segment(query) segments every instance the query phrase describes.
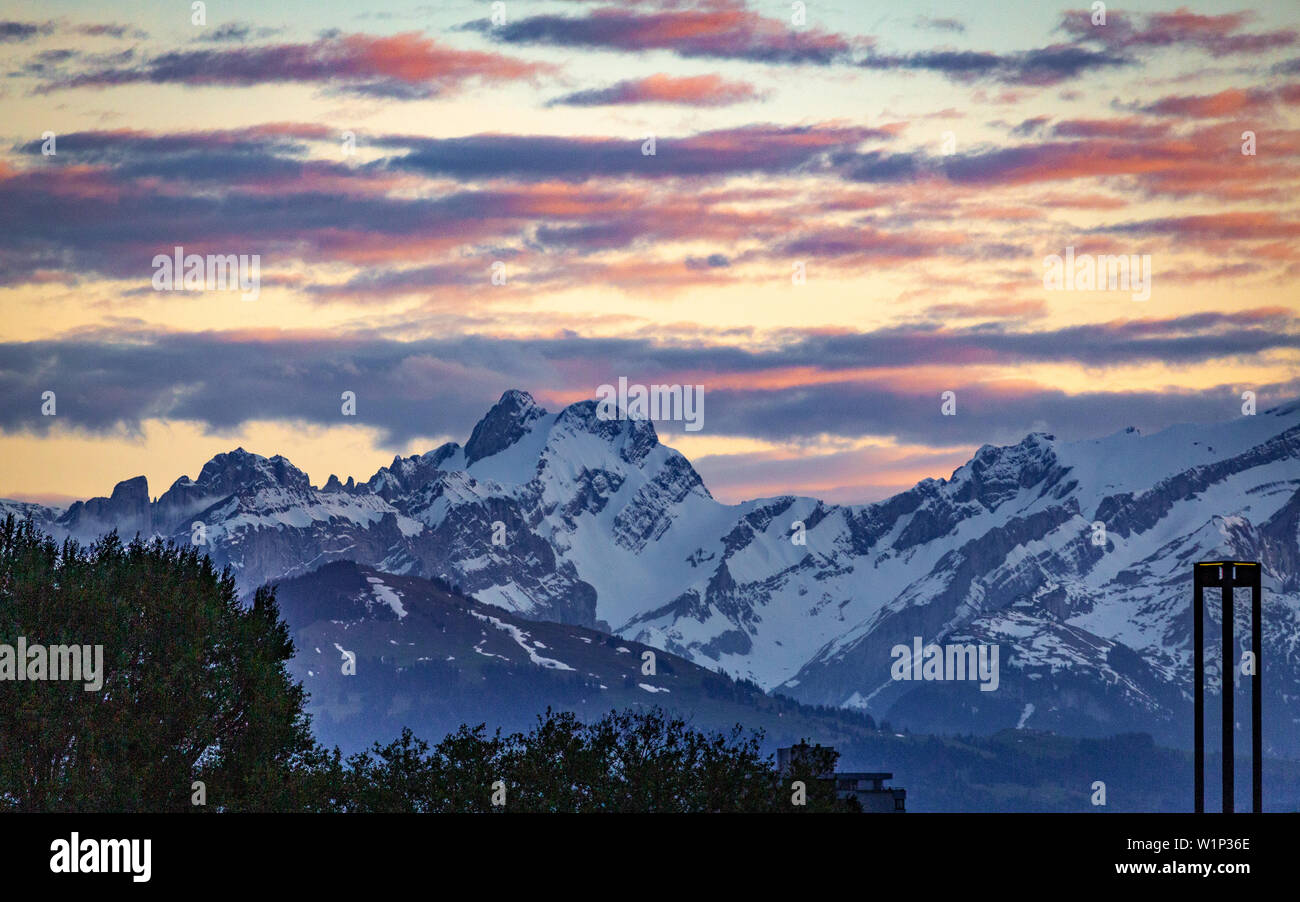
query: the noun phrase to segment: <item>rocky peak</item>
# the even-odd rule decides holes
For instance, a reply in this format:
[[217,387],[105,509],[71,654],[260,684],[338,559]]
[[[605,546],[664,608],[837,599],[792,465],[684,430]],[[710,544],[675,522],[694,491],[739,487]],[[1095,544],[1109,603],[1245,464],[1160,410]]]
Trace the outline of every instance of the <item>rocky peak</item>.
[[98,497],[73,504],[58,522],[73,532],[88,530],[104,530],[116,527],[124,538],[129,538],[137,532],[147,534],[151,533],[150,500],[147,479],[142,475],[117,483],[109,498]]
[[587,400],[568,405],[561,413],[556,427],[567,427],[577,432],[585,432],[598,436],[616,447],[623,460],[634,465],[638,464],[660,443],[653,422],[642,419],[628,419],[623,417],[621,411],[619,419],[604,419],[599,416],[597,401]]
[[195,484],[206,493],[220,495],[231,494],[252,487],[276,487],[304,491],[310,491],[310,484],[306,474],[281,455],[269,458],[248,452],[241,447],[230,452],[217,454],[204,465]]
[[[423,454],[404,458],[397,454],[388,467],[382,467],[364,484],[365,488],[389,501],[401,494],[418,490],[434,479],[447,461],[455,456],[460,449],[458,443],[450,442]],[[352,483],[349,477],[349,492]]]
[[146,476],[142,475],[119,482],[114,488],[109,501],[115,504],[136,506],[148,504],[150,499],[147,480]]
[[539,406],[527,392],[512,389],[504,392],[500,399],[476,425],[465,447],[466,465],[498,453],[512,445],[528,432],[532,423],[545,416],[548,412]]
[[970,461],[954,472],[951,483],[957,488],[952,500],[959,502],[976,501],[991,510],[1021,489],[1045,482],[1049,486],[1059,480],[1065,471],[1059,464],[1054,445],[1055,436],[1044,433],[1031,433],[1015,445],[1003,446],[983,445]]
[[340,492],[351,493],[355,491],[355,485],[353,477],[349,476],[346,483],[342,483],[335,474],[331,474],[321,491],[327,493],[336,493]]

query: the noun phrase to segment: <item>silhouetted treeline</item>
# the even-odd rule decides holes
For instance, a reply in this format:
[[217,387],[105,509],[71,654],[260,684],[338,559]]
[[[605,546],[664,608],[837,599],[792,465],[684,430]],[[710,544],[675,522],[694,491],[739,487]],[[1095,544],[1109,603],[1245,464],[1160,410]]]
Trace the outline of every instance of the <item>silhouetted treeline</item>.
[[[834,768],[833,751],[814,747],[814,758],[783,778],[777,776],[770,758],[759,754],[760,736],[737,727],[728,735],[698,731],[660,710],[611,712],[590,724],[581,724],[573,713],[547,711],[530,731],[506,736],[464,726],[432,747],[405,729],[396,741],[341,760],[337,754],[306,772],[316,810],[354,812],[799,812],[853,810],[835,801],[832,786],[814,775]],[[794,780],[806,787],[806,803],[794,805]]]

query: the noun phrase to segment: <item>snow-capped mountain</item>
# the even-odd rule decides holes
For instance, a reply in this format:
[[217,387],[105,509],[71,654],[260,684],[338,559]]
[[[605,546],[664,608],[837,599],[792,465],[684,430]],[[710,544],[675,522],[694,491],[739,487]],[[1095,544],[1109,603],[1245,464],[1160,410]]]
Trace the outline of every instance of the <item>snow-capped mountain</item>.
[[[804,497],[768,498],[728,506],[713,498],[686,458],[660,443],[650,422],[600,419],[592,400],[549,413],[524,392],[507,391],[466,442],[395,461],[361,484],[332,477],[318,490],[288,460],[236,451],[212,458],[196,479],[182,478],[152,504],[142,476],[119,484],[111,495],[57,510],[5,501],[56,532],[88,538],[110,527],[205,542],[216,563],[231,565],[244,591],[346,558],[387,573],[444,578],[480,600],[530,618],[603,628],[810,703],[857,707],[912,728],[986,733],[1016,725],[1085,735],[1142,730],[1185,746],[1189,741],[1191,563],[1222,558],[1262,561],[1265,595],[1266,747],[1274,754],[1300,746],[1300,402],[1211,426],[1180,426],[1145,437],[1133,429],[1097,440],[1064,443],[1039,432],[1010,447],[985,446],[947,480],[929,479],[890,499],[863,506],[839,506]],[[923,642],[998,644],[1001,673],[997,691],[980,691],[977,682],[894,681],[891,648]]]
[[595,719],[612,709],[656,706],[690,719],[697,727],[726,730],[738,722],[765,730],[768,742],[790,744],[809,734],[836,740],[877,738],[871,720],[768,697],[758,688],[641,644],[577,625],[531,620],[454,592],[446,583],[386,573],[343,560],[279,583],[277,598],[298,650],[289,669],[308,689],[314,732],[323,743],[355,752],[410,725],[425,737],[438,738],[465,723],[487,722],[507,730],[526,728],[549,706]]

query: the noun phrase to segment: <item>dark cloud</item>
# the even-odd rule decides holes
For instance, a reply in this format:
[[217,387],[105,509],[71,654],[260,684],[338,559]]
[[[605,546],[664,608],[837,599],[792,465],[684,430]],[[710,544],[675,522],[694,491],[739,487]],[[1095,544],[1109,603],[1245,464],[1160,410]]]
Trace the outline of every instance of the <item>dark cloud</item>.
[[[433,200],[361,197],[326,191],[294,193],[291,203],[273,193],[250,192],[229,195],[160,193],[89,175],[60,176],[54,169],[0,182],[0,284],[25,281],[46,268],[57,268],[85,278],[97,274],[148,281],[152,256],[180,244],[195,253],[258,253],[269,263],[278,254],[294,259],[345,259],[348,255],[347,235],[357,242],[386,242],[460,228],[468,234],[475,230],[473,205],[458,195]],[[207,153],[184,160],[136,161],[123,168],[142,174],[191,169],[208,174],[214,165],[224,166],[226,180],[238,171],[251,180],[318,175],[331,170],[331,164],[301,163],[254,155]]]
[[1246,90],[1238,89],[1228,89],[1211,95],[1191,95],[1169,96],[1142,107],[1143,112],[1161,116],[1185,118],[1223,118],[1246,115],[1261,115],[1270,113],[1276,103],[1294,104],[1300,101],[1300,84],[1285,86],[1275,90],[1260,88]]
[[[1150,431],[1179,423],[1220,421],[1240,412],[1240,393],[1236,386],[1219,386],[1202,391],[1152,391],[1137,387],[1130,391],[1103,391],[1069,394],[1055,389],[1025,388],[1009,392],[996,385],[952,379],[952,384],[918,384],[910,390],[846,383],[757,392],[706,390],[706,433],[753,436],[779,440],[822,434],[853,436],[889,435],[901,442],[943,447],[1015,442],[1030,432],[1047,432],[1062,440],[1098,437],[1133,426]],[[1257,387],[1262,398],[1292,398],[1300,388],[1300,380],[1289,383]],[[945,417],[940,414],[941,392],[955,392],[958,415]]]
[[[829,155],[890,134],[875,129],[758,126],[659,139],[655,157],[643,156],[641,141],[494,135],[446,139],[376,136],[366,141],[390,156],[361,166],[322,158],[311,149],[322,141],[337,147],[338,136],[323,126],[272,124],[250,129],[157,135],[139,132],[77,132],[59,136],[59,155],[42,158],[40,139],[16,147],[35,162],[0,179],[0,283],[13,284],[62,271],[74,279],[104,275],[142,280],[154,255],[181,244],[197,253],[249,253],[312,260],[396,261],[427,259],[431,241],[446,250],[478,242],[579,255],[622,247],[653,238],[732,241],[789,231],[785,217],[771,212],[713,211],[691,195],[664,194],[647,206],[611,189],[523,185],[413,196],[388,190],[413,172],[436,176],[578,183],[597,178],[721,178],[752,173],[793,174],[826,170]],[[445,285],[451,270],[424,268],[398,274],[381,272],[362,277],[352,288]],[[564,277],[554,261],[534,266],[534,285]],[[632,268],[622,274],[589,270],[584,278],[635,278]]]
[[836,260],[848,259],[861,263],[884,260],[918,260],[957,250],[957,244],[967,241],[959,236],[926,233],[916,230],[886,232],[864,226],[850,228],[830,228],[814,229],[783,242],[777,250],[777,257],[801,259]]
[[920,29],[954,33],[965,33],[967,29],[964,23],[954,18],[936,18],[924,15],[918,15],[914,21],[915,26]]
[[681,138],[658,136],[652,156],[643,152],[644,137],[627,140],[491,134],[442,139],[396,138],[376,141],[379,145],[407,149],[406,153],[390,162],[391,166],[429,174],[465,178],[508,177],[523,180],[560,179],[579,182],[594,178],[634,176],[641,178],[702,177],[766,172],[792,174],[826,168],[830,152],[842,152],[867,140],[892,140],[893,135],[883,130],[857,127],[781,126],[756,125],[701,133]]
[[1030,137],[1035,135],[1042,131],[1051,118],[1050,116],[1037,116],[1022,121],[1018,125],[1011,129],[1011,133],[1018,137]]
[[[72,132],[59,136],[59,157],[50,162],[57,164],[127,167],[146,164],[150,161],[191,159],[198,154],[227,153],[249,156],[302,155],[307,151],[306,140],[332,137],[333,132],[319,126],[302,125],[201,132],[180,132],[165,134],[129,131],[94,131]],[[34,140],[15,146],[18,152],[33,155],[40,155],[42,142]]]
[[1095,70],[1131,65],[1133,61],[1123,55],[1106,50],[1094,50],[1073,45],[1054,45],[1027,51],[1005,54],[977,51],[932,50],[905,54],[871,53],[857,63],[863,67],[882,70],[920,70],[936,72],[956,81],[971,82],[983,79],[1004,84],[1039,86],[1052,85]]
[[1215,57],[1242,54],[1256,54],[1295,45],[1300,35],[1293,27],[1261,32],[1241,31],[1256,15],[1250,12],[1204,15],[1182,7],[1174,11],[1134,15],[1118,10],[1107,10],[1105,24],[1094,24],[1089,9],[1063,14],[1059,28],[1079,40],[1125,51],[1167,48],[1197,48]]
[[956,184],[975,186],[1011,185],[1116,178],[1131,179],[1147,193],[1180,196],[1200,195],[1235,200],[1247,197],[1265,197],[1273,194],[1272,181],[1286,177],[1286,170],[1267,165],[1250,168],[1225,165],[1237,135],[1220,144],[1222,151],[1208,150],[1201,142],[1169,139],[1159,126],[1107,123],[1075,123],[1063,126],[1062,134],[1085,134],[1092,136],[1082,140],[1055,140],[1001,147],[981,147],[968,152],[943,156],[920,152],[872,151],[835,158],[849,180],[878,183],[906,183],[928,179],[943,179]]
[[70,25],[65,22],[50,21],[42,22],[11,21],[0,21],[0,43],[9,42],[23,42],[57,33],[82,35],[93,37],[109,37],[118,39],[133,38],[142,39],[148,37],[148,33],[132,25],[113,23],[83,24]]
[[724,255],[715,253],[703,258],[693,257],[688,257],[685,264],[690,268],[697,269],[724,268],[731,265],[730,260]]
[[464,24],[461,29],[477,31],[499,42],[635,52],[654,50],[670,51],[684,57],[742,60],[761,63],[827,65],[847,59],[854,47],[850,39],[815,28],[799,28],[784,20],[764,17],[743,7],[742,3],[721,3],[707,9],[683,9],[637,12],[612,7],[597,9],[584,16],[535,15],[497,26],[485,19]]
[[1300,220],[1284,218],[1269,212],[1254,213],[1228,213],[1209,215],[1158,218],[1128,223],[1108,225],[1093,231],[1147,235],[1169,235],[1213,241],[1258,240],[1295,240],[1300,238]]
[[[789,333],[779,345],[761,351],[711,344],[662,345],[630,338],[505,339],[476,336],[410,342],[351,337],[259,341],[224,335],[122,334],[109,341],[71,339],[0,344],[0,428],[9,432],[46,430],[51,419],[40,415],[40,393],[52,389],[58,396],[60,425],[99,432],[133,427],[152,417],[200,421],[212,428],[232,429],[255,419],[338,425],[340,392],[356,391],[359,423],[377,427],[393,442],[431,434],[464,435],[506,387],[585,394],[622,373],[644,381],[694,381],[706,385],[709,434],[756,436],[784,441],[822,433],[843,436],[892,435],[906,441],[946,445],[1014,437],[1042,425],[1066,435],[1093,434],[1131,424],[1146,426],[1221,416],[1237,393],[1145,391],[1066,394],[1055,390],[972,381],[962,376],[963,365],[1050,362],[1101,366],[1155,362],[1186,364],[1300,346],[1291,311],[1263,310],[1019,332],[993,327],[954,329],[923,325],[852,334]],[[762,375],[794,368],[854,372],[854,378],[772,388]],[[932,368],[948,375],[926,375],[901,386],[897,379],[863,377],[864,369],[889,373],[899,366]],[[960,417],[939,417],[939,393],[958,391]],[[1290,385],[1253,387],[1265,397],[1300,388]],[[710,387],[711,372],[726,383],[725,389]],[[752,374],[755,388],[739,387]]]
[[469,259],[452,263],[394,269],[372,269],[354,276],[343,283],[310,285],[306,289],[309,295],[323,298],[339,296],[386,296],[454,286],[461,287],[488,283],[492,259]]
[[148,33],[132,25],[113,23],[103,23],[101,24],[89,24],[73,26],[70,30],[76,33],[94,37],[105,36],[120,39],[144,39],[148,37]]
[[649,104],[668,104],[701,107],[718,107],[759,99],[763,96],[750,83],[724,80],[718,75],[691,76],[679,78],[660,74],[644,78],[622,81],[604,88],[579,91],[551,101],[547,105],[590,106]]
[[[42,157],[40,139],[15,148],[32,163],[0,175],[0,285],[43,280],[72,282],[103,275],[144,281],[152,257],[179,244],[197,253],[259,253],[269,260],[352,262],[371,271],[309,291],[358,295],[473,285],[484,260],[527,250],[533,257],[518,281],[535,286],[569,284],[650,285],[753,277],[753,264],[779,259],[819,259],[841,268],[899,264],[929,258],[1022,259],[1035,255],[1021,240],[993,241],[967,231],[927,232],[925,207],[910,205],[891,216],[844,226],[813,226],[807,205],[737,205],[703,200],[698,185],[751,174],[779,176],[819,175],[834,188],[841,180],[901,184],[928,178],[981,187],[1126,176],[1151,191],[1216,193],[1266,189],[1272,172],[1266,164],[1225,170],[1207,159],[1197,142],[1167,140],[1165,125],[1132,119],[1058,121],[1051,133],[1077,140],[1054,140],[947,155],[859,149],[868,142],[894,140],[891,130],[845,126],[752,126],[657,138],[654,156],[643,155],[643,140],[493,134],[441,139],[396,135],[367,136],[365,144],[382,155],[364,164],[344,160],[334,131],[321,125],[270,124],[248,129],[164,134],[123,131],[60,134],[58,157]],[[591,262],[598,252],[651,246],[656,241],[689,241],[719,249],[729,266],[703,264],[695,255]],[[1229,213],[1218,228],[1253,241],[1289,234],[1287,221],[1266,218],[1253,225]],[[414,174],[484,185],[420,194],[396,190]],[[1215,232],[1191,217],[1180,221],[1189,237],[1210,240]],[[763,195],[736,188],[735,200]]]
[[54,24],[49,22],[43,23],[33,23],[14,21],[0,21],[0,42],[24,42],[34,38],[54,33]]
[[214,28],[207,29],[195,40],[207,43],[242,43],[252,40],[261,40],[275,36],[284,32],[283,28],[260,27],[248,22],[233,21],[224,23]]
[[1070,138],[1105,138],[1139,140],[1152,140],[1166,137],[1169,133],[1169,126],[1164,123],[1155,123],[1145,122],[1135,118],[1121,118],[1119,119],[1086,119],[1066,120],[1056,123],[1051,130],[1052,136]]
[[311,43],[247,46],[168,52],[128,67],[92,69],[43,84],[40,91],[85,87],[102,87],[138,83],[172,83],[193,86],[248,86],[267,83],[311,83],[356,93],[394,97],[427,97],[447,93],[469,81],[496,82],[533,78],[554,67],[514,59],[499,54],[460,50],[442,45],[416,32],[384,36],[330,33]]
[[643,217],[628,217],[622,219],[599,221],[580,225],[552,227],[543,225],[537,229],[535,237],[538,244],[546,248],[578,249],[584,251],[594,251],[625,247],[652,232],[654,224],[646,222]]

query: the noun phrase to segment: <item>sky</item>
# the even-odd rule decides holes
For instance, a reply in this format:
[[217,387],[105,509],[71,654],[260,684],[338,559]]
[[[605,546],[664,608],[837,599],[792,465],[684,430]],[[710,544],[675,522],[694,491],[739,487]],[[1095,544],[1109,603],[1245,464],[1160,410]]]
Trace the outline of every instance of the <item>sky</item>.
[[[519,0],[425,4],[144,0],[113,3],[0,0],[0,496],[57,502],[107,494],[118,480],[146,474],[154,497],[222,450],[285,455],[320,485],[332,474],[364,480],[393,458],[460,441],[506,389],[524,389],[552,411],[619,382],[703,386],[702,429],[659,421],[660,438],[689,457],[714,495],[727,502],[794,492],[850,504],[879,499],[957,468],[979,447],[1046,431],[1064,440],[1241,416],[1245,391],[1263,408],[1300,396],[1300,10],[1292,0],[1258,4],[949,3]],[[159,291],[159,262],[182,254],[257,256],[257,295],[210,285]],[[1053,256],[1081,268],[1100,255],[1123,255],[1147,286],[1051,280]]]

